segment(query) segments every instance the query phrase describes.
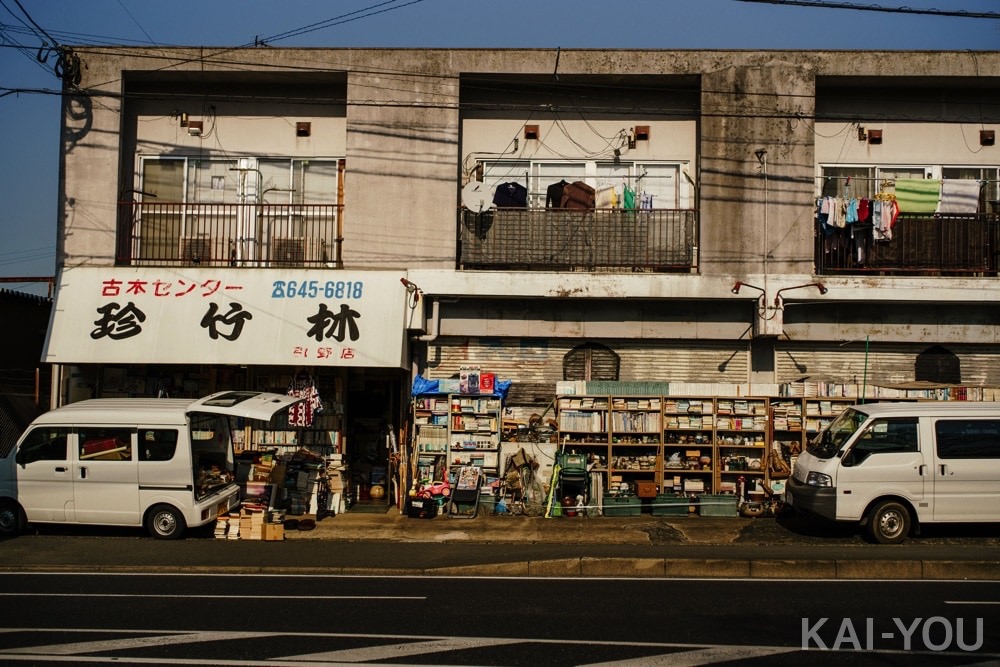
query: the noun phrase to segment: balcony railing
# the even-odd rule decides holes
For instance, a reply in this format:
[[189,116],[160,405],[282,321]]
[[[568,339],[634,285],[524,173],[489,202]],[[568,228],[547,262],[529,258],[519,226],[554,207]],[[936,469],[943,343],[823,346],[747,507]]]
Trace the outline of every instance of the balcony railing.
[[198,204],[147,202],[123,202],[120,207],[116,262],[121,265],[185,265],[245,267],[290,266],[342,268],[341,206],[333,204]]
[[891,239],[877,241],[871,225],[855,224],[833,230],[820,227],[817,232],[816,257],[817,273],[829,275],[850,275],[873,274],[881,275],[996,276],[998,272],[998,254],[1000,250],[1000,216],[994,214],[956,215],[910,215],[900,214],[891,231]]
[[465,269],[515,269],[526,270],[691,272],[697,268],[698,242],[697,215],[695,210],[657,209],[623,210],[617,209],[579,210],[502,208],[479,213],[463,209],[460,216],[460,236],[459,265]]

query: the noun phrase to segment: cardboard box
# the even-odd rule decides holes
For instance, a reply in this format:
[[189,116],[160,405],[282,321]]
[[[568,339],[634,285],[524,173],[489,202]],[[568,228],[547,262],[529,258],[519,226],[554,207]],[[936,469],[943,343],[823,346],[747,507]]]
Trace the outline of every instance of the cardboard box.
[[635,482],[636,488],[636,495],[640,498],[654,498],[657,494],[657,486],[655,481],[641,480]]
[[284,527],[283,523],[265,523],[263,526],[263,541],[280,541],[284,540]]

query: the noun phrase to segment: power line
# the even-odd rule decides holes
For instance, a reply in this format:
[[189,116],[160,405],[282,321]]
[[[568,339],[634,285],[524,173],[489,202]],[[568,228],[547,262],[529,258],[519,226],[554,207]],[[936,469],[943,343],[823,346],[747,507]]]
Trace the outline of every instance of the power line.
[[[368,7],[289,31],[277,34],[257,40],[253,43],[245,46],[265,44],[317,31],[324,28],[351,22],[423,2],[425,0],[411,0],[403,4],[387,8],[400,0],[386,0],[383,2],[377,3]],[[376,11],[369,11],[377,8],[383,8]]]
[[949,11],[934,9],[919,9],[908,7],[888,7],[877,5],[864,5],[847,2],[827,2],[820,0],[736,0],[741,2],[765,4],[799,6],[815,8],[840,9],[906,14],[985,19],[1000,19],[1000,13],[992,12],[973,12],[962,10],[953,10]]

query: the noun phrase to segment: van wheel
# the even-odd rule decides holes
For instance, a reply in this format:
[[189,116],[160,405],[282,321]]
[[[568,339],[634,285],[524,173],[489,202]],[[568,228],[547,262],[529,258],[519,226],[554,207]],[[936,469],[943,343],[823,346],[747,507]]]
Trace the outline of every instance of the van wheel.
[[186,528],[186,524],[182,514],[175,508],[168,505],[157,505],[152,508],[147,515],[146,526],[147,530],[153,538],[169,540],[180,538]]
[[11,500],[2,500],[0,503],[0,536],[14,536],[20,533],[23,526],[22,513],[20,506],[15,502]]
[[911,520],[909,510],[901,503],[894,501],[884,501],[875,506],[870,513],[868,523],[868,532],[874,541],[883,544],[899,544],[905,539],[909,532]]

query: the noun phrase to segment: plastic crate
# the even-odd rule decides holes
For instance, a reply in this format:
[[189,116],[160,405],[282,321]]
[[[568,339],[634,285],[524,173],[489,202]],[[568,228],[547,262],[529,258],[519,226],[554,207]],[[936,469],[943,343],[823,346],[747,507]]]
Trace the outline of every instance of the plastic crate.
[[702,494],[699,499],[699,513],[701,516],[724,517],[734,517],[738,516],[738,507],[736,495],[722,494],[718,495],[708,494]]
[[436,517],[441,511],[444,499],[440,498],[424,499],[426,498],[410,498],[407,504],[407,513],[409,518],[418,518],[431,519]]
[[651,514],[658,516],[687,516],[689,512],[689,507],[692,501],[687,497],[674,495],[658,494],[652,501]]
[[641,514],[642,505],[641,499],[636,496],[616,496],[607,494],[603,496],[603,515],[609,517],[636,516]]

